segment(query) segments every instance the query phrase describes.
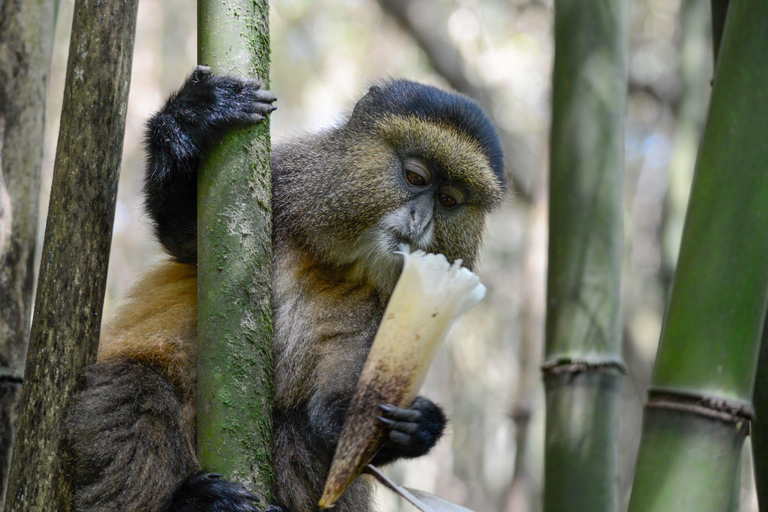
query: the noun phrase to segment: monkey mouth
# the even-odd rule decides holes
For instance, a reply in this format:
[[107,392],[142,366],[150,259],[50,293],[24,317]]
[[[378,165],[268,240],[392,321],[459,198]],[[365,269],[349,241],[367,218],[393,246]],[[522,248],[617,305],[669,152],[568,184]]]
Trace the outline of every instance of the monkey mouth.
[[394,230],[387,230],[387,234],[390,242],[389,245],[392,246],[394,251],[397,251],[399,246],[403,244],[409,245],[412,250],[420,250],[429,251],[429,247],[432,241],[433,235],[432,222],[423,230],[419,234],[407,235],[401,232]]
[[404,236],[398,233],[391,233],[396,249],[399,248],[400,245],[409,245],[407,246],[415,245],[414,241],[409,237]]

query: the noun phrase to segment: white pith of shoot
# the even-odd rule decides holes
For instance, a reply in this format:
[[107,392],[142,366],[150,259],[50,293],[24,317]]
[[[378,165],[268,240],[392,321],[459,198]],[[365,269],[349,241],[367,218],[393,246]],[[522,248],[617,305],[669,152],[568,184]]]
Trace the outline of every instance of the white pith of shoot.
[[398,254],[404,257],[403,270],[390,299],[364,368],[363,375],[377,368],[382,369],[377,360],[391,368],[396,367],[401,375],[411,375],[410,388],[407,394],[408,400],[415,398],[437,349],[455,320],[478,304],[485,295],[486,289],[476,274],[461,265],[461,259],[451,264],[444,255],[418,251],[410,252],[406,246],[402,247]]

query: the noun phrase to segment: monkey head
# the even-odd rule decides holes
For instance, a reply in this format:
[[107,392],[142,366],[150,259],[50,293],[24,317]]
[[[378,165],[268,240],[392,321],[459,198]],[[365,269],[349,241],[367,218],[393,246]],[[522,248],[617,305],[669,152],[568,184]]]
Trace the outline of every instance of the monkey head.
[[502,149],[494,127],[480,107],[467,97],[413,82],[399,80],[386,82],[374,87],[358,102],[345,124],[307,142],[297,141],[292,147],[293,160],[299,153],[301,162],[288,163],[276,154],[277,167],[287,168],[283,177],[276,176],[276,212],[279,224],[292,232],[294,240],[304,240],[317,258],[330,264],[359,264],[375,284],[384,289],[394,287],[403,259],[394,253],[401,244],[431,252],[442,253],[450,260],[461,259],[471,269],[481,243],[485,214],[501,202],[505,189]]

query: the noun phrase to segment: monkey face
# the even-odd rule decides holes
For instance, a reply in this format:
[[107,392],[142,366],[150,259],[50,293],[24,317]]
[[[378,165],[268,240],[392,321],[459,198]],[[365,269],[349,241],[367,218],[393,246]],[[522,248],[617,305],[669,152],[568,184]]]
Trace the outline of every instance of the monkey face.
[[[485,214],[500,199],[501,189],[482,158],[477,161],[464,155],[476,155],[475,148],[462,148],[463,141],[446,128],[428,126],[416,119],[403,123],[406,130],[431,133],[433,137],[426,139],[404,131],[392,133],[382,129],[381,137],[387,144],[389,164],[386,169],[371,169],[370,182],[376,183],[388,192],[380,194],[390,202],[383,202],[377,207],[378,217],[370,223],[365,223],[371,212],[363,212],[364,204],[350,211],[349,225],[365,226],[348,255],[366,266],[377,284],[384,288],[394,287],[403,260],[395,253],[404,245],[429,252],[442,253],[452,261],[460,259],[471,269],[481,242]],[[389,120],[386,124],[387,129],[400,128],[398,121]],[[440,152],[450,148],[457,153],[448,156]]]
[[393,287],[399,275],[402,259],[396,252],[402,244],[430,252],[442,253],[451,261],[462,259],[466,266],[473,266],[481,242],[485,215],[500,202],[504,194],[503,161],[500,143],[491,123],[475,102],[463,96],[407,81],[394,81],[373,88],[360,100],[346,124],[318,136],[288,146],[274,154],[276,227],[301,243],[324,264],[353,266],[361,269],[376,286],[385,290]]

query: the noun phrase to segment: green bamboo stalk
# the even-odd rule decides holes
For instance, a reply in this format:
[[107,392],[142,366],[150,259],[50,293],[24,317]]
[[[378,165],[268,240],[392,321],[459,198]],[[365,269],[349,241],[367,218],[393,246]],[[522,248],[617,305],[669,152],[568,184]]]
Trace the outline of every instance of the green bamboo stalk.
[[[753,402],[755,409],[755,417],[751,425],[752,446],[754,473],[758,502],[760,510],[768,510],[768,418],[768,367],[768,325],[764,324],[756,378],[753,394]],[[713,36],[714,52],[716,57],[729,0],[712,0]],[[768,322],[768,314],[765,321]]]
[[768,69],[768,4],[762,0],[731,0],[723,34],[709,112],[698,159],[675,278],[672,286],[643,425],[643,432],[629,512],[694,510],[698,512],[721,512],[729,509],[734,481],[752,409],[751,400],[768,289],[768,148],[764,139],[768,129],[768,88],[764,87]]
[[618,461],[618,400],[622,375],[620,295],[622,240],[623,141],[626,93],[625,59],[627,4],[625,0],[555,0],[555,60],[553,80],[553,115],[551,139],[550,230],[545,362],[543,366],[547,405],[544,512],[619,511]]
[[[255,127],[231,132],[208,158],[199,181],[198,208],[199,343],[198,354],[198,450],[203,468],[218,472],[247,485],[263,500],[270,501],[273,476],[271,467],[272,435],[271,407],[273,390],[272,363],[271,258],[271,177],[269,124],[267,119]],[[269,62],[268,2],[264,0],[198,0],[198,62],[211,66],[214,72],[255,77],[268,87]]]
[[718,55],[721,42],[730,0],[711,0],[712,37],[713,47],[713,54],[714,62],[718,63]]
[[[737,465],[736,471],[734,476],[729,507],[728,512],[739,512],[741,508],[741,478],[742,474],[743,456],[740,456]],[[742,447],[741,454],[743,454],[743,445]]]
[[75,5],[58,144],[32,325],[26,362],[19,420],[5,507],[6,511],[69,511],[71,490],[66,461],[60,445],[63,421],[71,395],[84,367],[95,361],[99,336],[126,116],[138,1],[98,1],[78,0]]
[[766,324],[764,324],[755,385],[753,395],[753,399],[755,410],[755,417],[751,426],[752,448],[755,482],[760,510],[768,510],[768,315],[766,315]]

